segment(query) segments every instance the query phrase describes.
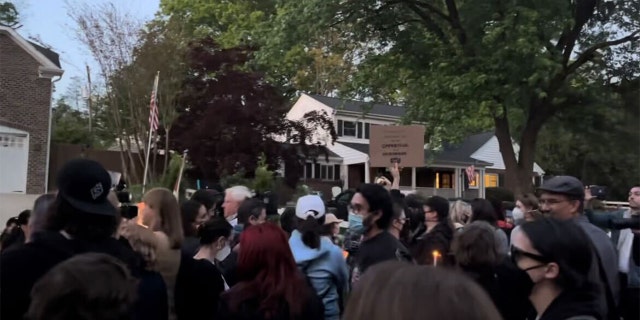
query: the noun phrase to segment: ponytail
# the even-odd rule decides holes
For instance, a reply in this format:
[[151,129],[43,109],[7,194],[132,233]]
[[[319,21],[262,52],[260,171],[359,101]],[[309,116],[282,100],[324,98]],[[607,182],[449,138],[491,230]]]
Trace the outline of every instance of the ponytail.
[[297,229],[302,235],[302,240],[304,244],[308,247],[312,249],[320,249],[320,238],[323,230],[323,226],[325,218],[323,216],[316,220],[313,216],[307,216],[307,219],[298,219]]

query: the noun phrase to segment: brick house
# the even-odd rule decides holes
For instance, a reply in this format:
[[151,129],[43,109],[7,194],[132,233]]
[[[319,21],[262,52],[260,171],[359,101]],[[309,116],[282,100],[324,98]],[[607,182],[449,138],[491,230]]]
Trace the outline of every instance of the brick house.
[[53,82],[59,80],[63,73],[57,53],[26,40],[11,28],[0,26],[0,194],[37,194],[46,192],[47,188],[51,131],[51,115]]

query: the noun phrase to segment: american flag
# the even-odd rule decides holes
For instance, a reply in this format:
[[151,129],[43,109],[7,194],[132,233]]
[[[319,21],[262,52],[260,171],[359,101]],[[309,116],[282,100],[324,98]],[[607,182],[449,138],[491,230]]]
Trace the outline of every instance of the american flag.
[[465,169],[469,183],[473,183],[475,180],[475,167],[473,164]]
[[156,75],[156,78],[155,78],[153,90],[151,94],[150,107],[149,121],[150,129],[150,133],[154,132],[157,130],[159,123],[158,116],[157,93],[158,87],[159,75]]

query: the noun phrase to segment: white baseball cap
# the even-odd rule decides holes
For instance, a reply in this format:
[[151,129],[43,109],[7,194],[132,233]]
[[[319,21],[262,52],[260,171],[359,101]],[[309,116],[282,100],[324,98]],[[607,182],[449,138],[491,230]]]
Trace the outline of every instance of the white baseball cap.
[[325,206],[323,200],[319,196],[315,195],[306,195],[298,199],[296,206],[296,217],[304,220],[311,216],[315,219],[319,219],[325,215]]

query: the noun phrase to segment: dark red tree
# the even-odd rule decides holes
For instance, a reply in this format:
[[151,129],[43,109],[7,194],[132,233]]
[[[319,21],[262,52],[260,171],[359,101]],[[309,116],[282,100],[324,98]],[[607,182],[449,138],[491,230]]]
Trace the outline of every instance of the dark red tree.
[[220,49],[212,39],[203,39],[190,45],[187,55],[187,60],[190,65],[189,77],[184,82],[183,91],[178,98],[178,117],[173,125],[170,145],[173,150],[189,149],[189,157],[200,177],[214,182],[225,174],[232,174],[242,169],[250,176],[255,170],[259,157],[264,154],[271,169],[275,169],[281,160],[286,164],[285,179],[290,186],[294,186],[301,176],[304,159],[322,154],[323,146],[312,144],[312,136],[319,127],[330,134],[332,143],[336,138],[336,131],[328,115],[312,111],[299,121],[286,120],[289,102],[280,90],[266,82],[262,74],[248,70],[247,63],[251,58],[253,50],[247,47]]

